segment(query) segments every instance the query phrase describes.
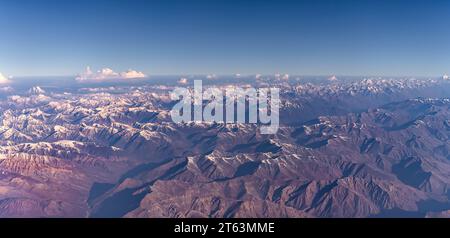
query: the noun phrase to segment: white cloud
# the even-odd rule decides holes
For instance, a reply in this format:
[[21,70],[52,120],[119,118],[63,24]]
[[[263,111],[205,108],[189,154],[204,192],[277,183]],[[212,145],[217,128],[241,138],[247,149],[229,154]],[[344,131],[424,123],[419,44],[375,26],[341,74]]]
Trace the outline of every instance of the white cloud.
[[143,78],[147,77],[143,72],[139,72],[134,70],[128,70],[128,71],[120,73],[120,76],[123,78],[129,79],[130,78]]
[[188,79],[186,78],[179,78],[181,79],[177,82],[180,84],[187,84],[188,83]]
[[9,93],[14,92],[14,88],[13,88],[10,86],[3,86],[5,87],[0,87],[0,92],[5,93]]
[[0,73],[0,84],[7,84],[11,82],[11,80],[3,75],[4,74]]
[[109,68],[104,68],[96,72],[94,72],[89,68],[91,67],[87,67],[85,71],[77,76],[75,80],[82,81],[102,81],[109,80],[128,79],[132,79],[143,78],[148,77],[142,72],[136,71],[131,69],[125,72],[117,73],[111,69]]

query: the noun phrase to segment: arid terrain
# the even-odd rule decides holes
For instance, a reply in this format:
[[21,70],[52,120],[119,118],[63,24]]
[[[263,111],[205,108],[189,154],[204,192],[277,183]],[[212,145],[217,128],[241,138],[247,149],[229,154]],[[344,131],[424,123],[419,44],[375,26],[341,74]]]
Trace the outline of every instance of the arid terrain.
[[443,217],[450,215],[450,83],[449,79],[379,78],[313,78],[308,80],[300,78],[255,77],[220,81],[208,80],[209,84],[224,88],[230,85],[264,87],[279,87],[281,92],[280,129],[276,135],[262,135],[257,124],[189,123],[173,123],[169,113],[175,102],[170,99],[169,92],[176,86],[191,86],[192,80],[169,84],[152,82],[129,85],[81,85],[71,90],[44,85],[32,85],[23,90],[12,87],[1,88],[0,113],[0,217]]

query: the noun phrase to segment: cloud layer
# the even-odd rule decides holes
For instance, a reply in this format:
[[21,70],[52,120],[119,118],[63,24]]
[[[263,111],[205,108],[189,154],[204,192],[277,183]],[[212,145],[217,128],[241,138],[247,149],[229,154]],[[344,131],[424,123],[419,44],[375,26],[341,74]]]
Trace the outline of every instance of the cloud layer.
[[0,74],[0,84],[6,84],[12,82],[10,80],[1,73]]
[[85,71],[77,76],[76,79],[78,81],[99,81],[112,80],[129,79],[146,78],[147,76],[142,72],[136,71],[131,69],[125,72],[117,73],[111,69],[109,68],[104,68],[96,72],[94,72],[89,68],[91,67],[87,67]]

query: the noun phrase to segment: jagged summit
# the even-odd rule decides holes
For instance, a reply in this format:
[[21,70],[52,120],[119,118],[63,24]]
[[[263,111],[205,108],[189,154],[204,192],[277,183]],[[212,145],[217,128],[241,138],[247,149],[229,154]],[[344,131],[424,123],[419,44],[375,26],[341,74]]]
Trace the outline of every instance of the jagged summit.
[[33,95],[39,95],[47,93],[45,91],[45,89],[44,91],[41,87],[37,86],[34,86],[28,90],[28,94]]
[[330,81],[334,81],[338,80],[337,76],[335,75],[333,75],[329,77],[328,80]]

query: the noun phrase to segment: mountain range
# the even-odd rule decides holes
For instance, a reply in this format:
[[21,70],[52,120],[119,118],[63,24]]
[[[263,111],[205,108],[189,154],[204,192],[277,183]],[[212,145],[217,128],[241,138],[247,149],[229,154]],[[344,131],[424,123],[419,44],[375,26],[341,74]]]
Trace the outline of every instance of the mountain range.
[[280,129],[276,135],[261,135],[257,124],[232,124],[199,122],[173,123],[170,117],[170,111],[175,102],[169,98],[169,92],[178,84],[94,85],[63,91],[43,85],[20,91],[13,88],[3,92],[3,98],[0,103],[0,217],[444,217],[450,215],[450,81],[443,79],[380,78],[319,80],[302,81],[291,78],[281,79],[260,77],[251,80],[242,79],[222,82],[211,80],[210,85],[226,88],[230,85],[264,87],[277,87],[281,88]]

